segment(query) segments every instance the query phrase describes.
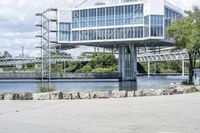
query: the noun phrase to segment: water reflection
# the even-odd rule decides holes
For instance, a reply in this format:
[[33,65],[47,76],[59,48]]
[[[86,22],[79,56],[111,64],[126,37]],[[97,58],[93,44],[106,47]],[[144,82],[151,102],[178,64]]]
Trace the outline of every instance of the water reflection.
[[119,82],[119,90],[122,91],[124,90],[129,91],[137,90],[137,82],[135,81],[121,81],[123,82]]

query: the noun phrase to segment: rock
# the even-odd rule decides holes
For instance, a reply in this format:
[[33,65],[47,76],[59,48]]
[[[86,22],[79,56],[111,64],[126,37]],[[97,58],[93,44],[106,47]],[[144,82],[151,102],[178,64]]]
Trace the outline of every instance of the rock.
[[135,97],[139,97],[143,96],[143,90],[139,89],[140,90],[136,90],[134,94]]
[[18,100],[19,98],[19,94],[15,93],[5,93],[4,96],[4,100]]
[[127,97],[134,97],[135,91],[128,91],[127,93]]
[[158,96],[163,95],[163,90],[161,89],[157,89],[155,90],[154,91],[155,95]]
[[152,89],[145,89],[142,91],[144,97],[145,96],[155,96],[156,95],[154,90]]
[[103,92],[98,92],[94,93],[96,92],[92,93],[91,94],[91,98],[99,98],[97,99],[105,98],[109,98],[109,92],[107,91],[101,91]]
[[70,95],[71,95],[71,99],[79,99],[79,96],[77,92],[71,92]]
[[19,93],[19,100],[32,100],[33,98],[33,94],[31,93],[26,92],[24,93]]
[[4,100],[4,94],[0,94],[0,100]]
[[197,92],[198,91],[196,87],[194,86],[184,86],[184,93],[190,93]]
[[79,92],[78,94],[80,99],[90,99],[90,93],[88,92]]
[[126,91],[122,91],[114,90],[112,92],[112,98],[123,98],[127,96],[127,95]]
[[66,100],[72,99],[72,95],[71,94],[67,92],[63,92],[63,99],[68,99]]
[[33,100],[50,100],[50,93],[34,93],[33,96]]
[[50,92],[50,99],[55,100],[63,99],[63,95],[62,92],[56,91],[52,92]]
[[172,95],[177,93],[177,91],[176,86],[173,86],[171,87],[164,90],[163,90],[162,94],[163,92],[163,95]]
[[196,90],[200,92],[200,86],[196,86]]

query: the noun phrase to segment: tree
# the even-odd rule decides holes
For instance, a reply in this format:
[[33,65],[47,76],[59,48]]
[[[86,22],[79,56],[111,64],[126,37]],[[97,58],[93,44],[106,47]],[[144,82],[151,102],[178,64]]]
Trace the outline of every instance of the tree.
[[193,81],[193,70],[196,66],[196,64],[197,60],[200,55],[200,10],[198,7],[194,7],[192,11],[186,11],[187,16],[186,16],[172,24],[166,29],[166,35],[169,37],[173,38],[175,41],[175,45],[176,49],[182,50],[183,49],[187,49],[187,51],[189,55],[189,83],[191,84]]

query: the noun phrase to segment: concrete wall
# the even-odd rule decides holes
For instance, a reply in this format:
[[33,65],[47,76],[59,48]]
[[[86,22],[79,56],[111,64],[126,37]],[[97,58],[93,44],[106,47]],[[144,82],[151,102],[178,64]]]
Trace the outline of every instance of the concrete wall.
[[[119,73],[52,73],[51,76],[52,79],[118,79],[120,78]],[[41,73],[24,72],[1,72],[0,75],[0,79],[30,79],[37,79],[41,78]]]

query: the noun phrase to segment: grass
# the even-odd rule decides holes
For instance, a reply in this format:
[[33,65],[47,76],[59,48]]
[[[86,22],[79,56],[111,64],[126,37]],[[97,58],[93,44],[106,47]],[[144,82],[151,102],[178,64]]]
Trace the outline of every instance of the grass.
[[52,86],[46,85],[40,85],[38,88],[37,92],[40,93],[51,92],[56,91],[56,88]]
[[187,80],[185,80],[180,83],[183,85],[194,85],[194,83],[189,83],[189,81]]

